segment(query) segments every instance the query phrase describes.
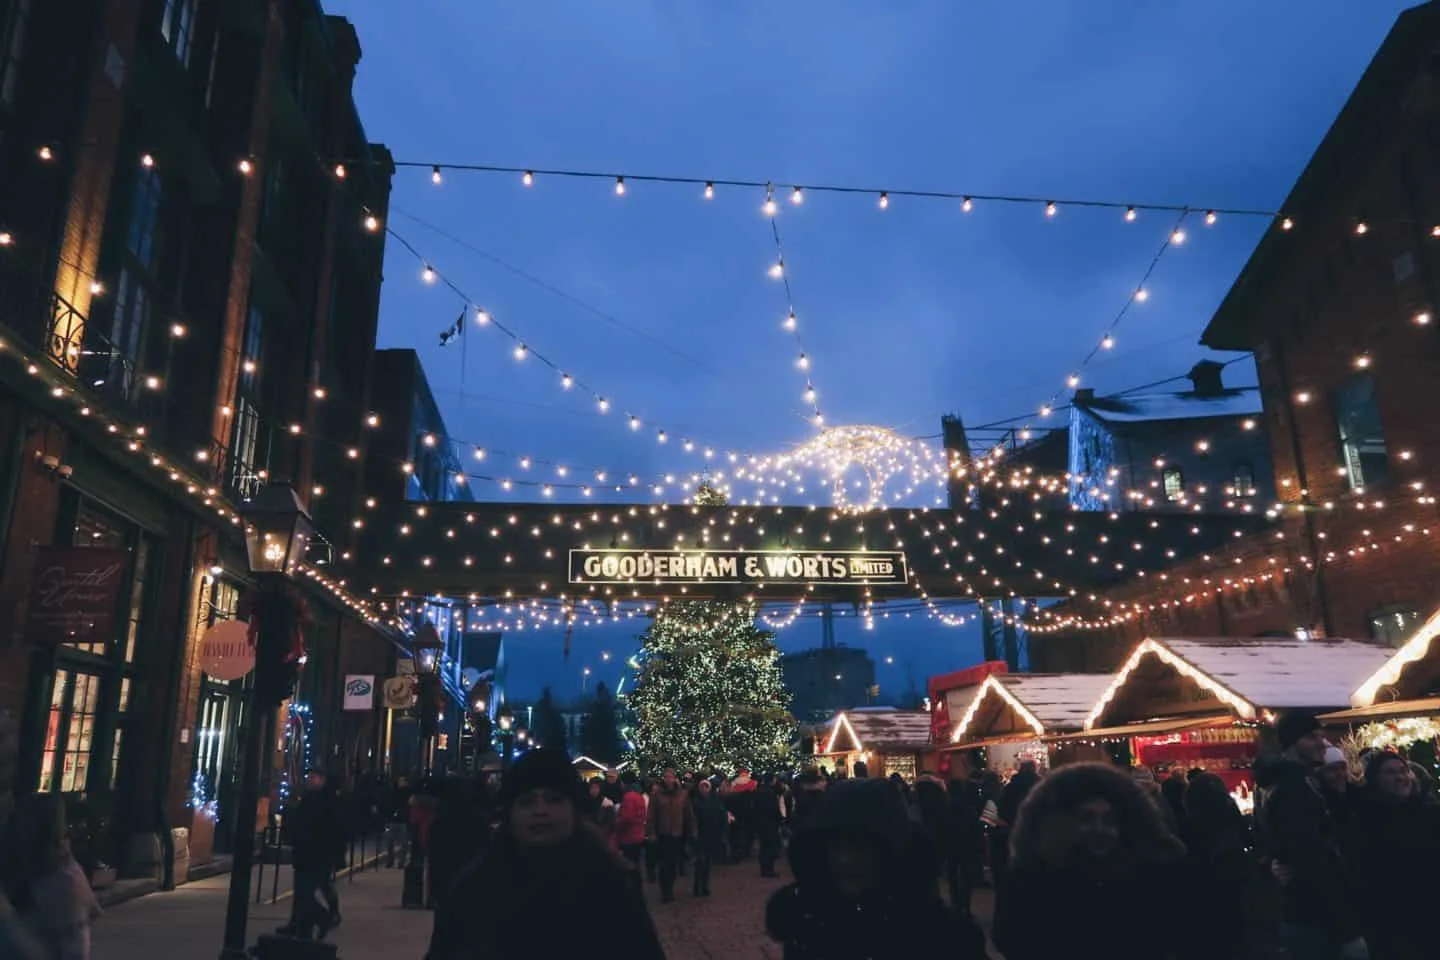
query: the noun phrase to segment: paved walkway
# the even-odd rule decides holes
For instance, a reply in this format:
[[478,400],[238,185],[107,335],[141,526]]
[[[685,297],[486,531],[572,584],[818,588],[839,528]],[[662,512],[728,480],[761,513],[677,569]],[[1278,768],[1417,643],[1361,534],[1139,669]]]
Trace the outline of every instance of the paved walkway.
[[[688,878],[677,882],[677,901],[661,905],[655,884],[645,885],[651,911],[669,960],[780,960],[781,950],[764,936],[764,902],[789,877],[762,879],[753,860],[744,864],[716,868],[712,881],[713,897],[700,899],[689,896]],[[228,877],[216,877],[114,907],[96,924],[92,960],[190,960],[219,956]],[[344,923],[328,938],[338,946],[341,960],[420,960],[432,930],[431,912],[399,908],[402,870],[375,869],[338,881]],[[250,939],[287,921],[290,904],[288,894],[275,904],[251,905]],[[604,947],[603,932],[596,932],[594,943],[577,942],[577,956]],[[979,891],[974,905],[983,916],[989,916],[989,891]],[[288,890],[288,870],[282,890]]]

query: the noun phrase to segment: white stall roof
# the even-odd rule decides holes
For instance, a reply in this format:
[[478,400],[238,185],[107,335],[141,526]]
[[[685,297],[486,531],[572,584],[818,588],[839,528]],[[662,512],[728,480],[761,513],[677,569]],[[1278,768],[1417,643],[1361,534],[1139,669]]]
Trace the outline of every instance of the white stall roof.
[[1110,674],[1004,674],[995,676],[1048,730],[1072,730],[1080,728],[1089,712],[1112,679]]
[[1177,668],[1183,675],[1209,690],[1247,720],[1255,718],[1259,710],[1334,707],[1350,703],[1352,692],[1387,660],[1393,650],[1374,643],[1341,639],[1235,638],[1150,638],[1139,644],[1087,718],[1086,727],[1091,729],[1104,715],[1105,708],[1143,660],[1152,655]]
[[830,724],[824,752],[894,748],[919,750],[928,746],[930,738],[930,715],[922,710],[904,710],[889,708],[859,708],[838,713]]

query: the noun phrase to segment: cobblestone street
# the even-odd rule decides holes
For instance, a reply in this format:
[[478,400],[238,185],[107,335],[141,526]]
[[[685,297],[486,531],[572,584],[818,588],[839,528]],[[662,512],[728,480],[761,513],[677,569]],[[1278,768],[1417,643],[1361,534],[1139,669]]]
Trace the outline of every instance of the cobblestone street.
[[[650,909],[669,960],[779,960],[782,951],[765,937],[763,925],[766,898],[789,878],[763,879],[754,862],[717,868],[712,881],[713,897],[700,899],[690,896],[687,878],[677,882],[677,901],[662,906],[655,884],[645,885]],[[221,876],[112,907],[95,927],[93,960],[194,960],[219,955],[228,877]],[[338,946],[341,960],[420,960],[428,943],[432,921],[430,912],[399,908],[402,871],[379,869],[338,881],[344,922],[329,938]],[[290,907],[287,869],[279,903],[251,905],[250,940],[286,922]],[[606,930],[575,930],[577,956],[606,948]],[[988,890],[977,893],[976,909],[988,917]]]

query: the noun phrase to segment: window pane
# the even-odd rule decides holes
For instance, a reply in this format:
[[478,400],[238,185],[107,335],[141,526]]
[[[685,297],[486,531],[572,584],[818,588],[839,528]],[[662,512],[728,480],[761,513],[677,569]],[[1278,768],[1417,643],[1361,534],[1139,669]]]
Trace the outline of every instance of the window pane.
[[1180,470],[1173,468],[1165,470],[1163,474],[1163,486],[1166,499],[1172,502],[1178,501],[1184,497],[1184,486],[1183,475]]
[[1388,461],[1378,405],[1375,397],[1373,377],[1367,375],[1352,378],[1335,391],[1334,406],[1343,462],[1349,484],[1352,489],[1383,481],[1388,476]]
[[52,700],[47,720],[46,736],[38,788],[42,792],[47,792],[53,789],[55,778],[55,769],[63,719],[63,707],[71,675],[66,670],[56,670],[52,691]]
[[1406,607],[1396,607],[1374,612],[1369,618],[1370,629],[1372,637],[1394,647],[1400,647],[1412,635],[1419,623],[1419,613],[1417,609]]
[[1238,497],[1251,497],[1256,495],[1253,467],[1248,463],[1242,463],[1235,464],[1233,489],[1234,495]]

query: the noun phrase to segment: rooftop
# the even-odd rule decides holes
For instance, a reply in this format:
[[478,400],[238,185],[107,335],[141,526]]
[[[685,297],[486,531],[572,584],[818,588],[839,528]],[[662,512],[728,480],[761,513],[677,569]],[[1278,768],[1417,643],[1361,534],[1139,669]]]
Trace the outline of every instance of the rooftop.
[[920,749],[928,746],[930,739],[930,716],[924,710],[905,710],[883,707],[879,708],[862,708],[839,712],[828,726],[829,734],[826,739],[826,752],[834,752],[831,748],[863,750],[886,748]]
[[1227,389],[1217,395],[1204,395],[1189,391],[1180,393],[1121,395],[1082,400],[1078,395],[1074,406],[1105,422],[1115,423],[1155,422],[1256,415],[1262,412],[1262,402],[1258,388]]

